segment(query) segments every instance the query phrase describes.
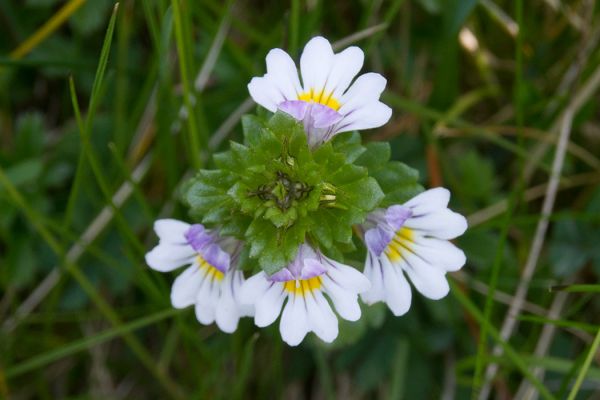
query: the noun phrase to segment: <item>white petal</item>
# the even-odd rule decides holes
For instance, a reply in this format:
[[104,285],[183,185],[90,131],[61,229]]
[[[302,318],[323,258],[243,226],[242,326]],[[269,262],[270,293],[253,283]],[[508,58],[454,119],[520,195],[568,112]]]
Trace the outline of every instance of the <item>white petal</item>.
[[198,265],[194,263],[175,279],[171,291],[171,302],[174,308],[184,308],[194,304],[196,300],[197,294],[204,277],[204,271],[200,269]]
[[254,305],[249,304],[245,304],[240,301],[240,294],[241,288],[245,281],[244,279],[244,275],[242,271],[238,270],[234,272],[234,277],[232,286],[233,294],[235,300],[237,304],[240,316],[254,316]]
[[271,112],[275,112],[277,109],[277,105],[286,100],[283,95],[277,88],[277,83],[275,79],[268,74],[263,77],[254,77],[248,85],[248,89],[251,96],[254,101]]
[[241,304],[254,304],[264,295],[267,290],[271,285],[271,282],[267,280],[267,275],[262,271],[252,276],[243,283],[238,294],[238,298]]
[[208,325],[212,324],[215,320],[215,314],[214,305],[211,305],[196,303],[195,307],[195,311],[196,317],[199,322],[204,325]]
[[276,320],[280,313],[283,302],[286,297],[283,284],[280,282],[274,282],[272,285],[256,303],[255,312],[255,324],[260,327],[265,327],[271,324]]
[[354,110],[350,113],[345,115],[343,119],[338,123],[338,127],[334,128],[336,133],[346,132],[356,130],[361,130],[377,128],[388,122],[392,115],[392,111],[390,107],[378,101],[366,104],[361,107]]
[[289,295],[287,304],[285,305],[280,322],[280,332],[283,340],[291,346],[296,346],[301,343],[304,338],[309,331],[309,323],[307,318],[305,302],[303,296]]
[[450,193],[448,189],[441,187],[437,187],[423,192],[414,197],[404,204],[405,207],[411,208],[413,215],[421,215],[433,212],[438,210],[447,208],[450,198]]
[[356,292],[345,289],[336,282],[326,275],[323,275],[322,282],[324,290],[332,301],[338,314],[345,320],[354,321],[358,320],[361,315],[361,310],[358,301],[358,297]]
[[220,298],[217,304],[216,309],[215,317],[217,326],[224,332],[229,333],[233,333],[237,328],[240,317],[239,311],[235,302],[232,298]]
[[326,259],[331,264],[327,271],[327,273],[330,277],[345,289],[350,290],[356,293],[361,293],[367,291],[371,286],[369,280],[360,271],[331,259]]
[[298,94],[302,91],[296,66],[290,56],[284,51],[280,49],[273,49],[268,54],[266,58],[267,72],[272,81],[282,94],[286,100],[294,100],[298,98]]
[[408,275],[412,283],[419,292],[430,299],[438,300],[446,296],[449,291],[449,285],[445,276],[445,272],[439,268],[436,268],[428,264],[421,258],[409,252],[404,252],[402,255],[403,259],[397,262]]
[[341,97],[340,102],[342,105],[339,110],[342,115],[346,115],[351,113],[356,110],[360,109],[369,104],[372,104],[377,102],[387,83],[386,79],[380,74],[371,72],[359,76],[345,94]]
[[178,243],[182,244],[187,243],[184,235],[190,229],[190,225],[184,222],[178,220],[172,219],[163,219],[155,221],[154,225],[154,229],[156,233],[160,240],[169,243]]
[[207,325],[213,323],[215,320],[215,311],[220,293],[221,282],[217,281],[211,276],[207,276],[203,281],[197,293],[195,310],[198,321]]
[[385,253],[380,258],[383,270],[383,281],[385,293],[385,300],[387,305],[395,316],[400,316],[406,313],[410,308],[412,296],[411,289],[403,274],[402,269],[398,266],[391,264]]
[[364,60],[364,53],[359,47],[352,46],[339,53],[334,56],[333,64],[329,74],[325,88],[325,93],[329,93],[333,92],[333,97],[339,101],[343,93],[348,87],[353,79],[362,67]]
[[338,335],[338,321],[327,301],[319,290],[316,290],[311,293],[306,293],[305,299],[310,329],[320,338],[327,343],[331,343]]
[[420,256],[424,258],[429,263],[446,271],[456,271],[463,267],[467,259],[464,252],[449,241],[440,239],[423,237],[416,240],[416,242],[411,245],[411,249]]
[[220,295],[217,302],[216,309],[216,323],[223,332],[229,333],[233,333],[237,328],[240,316],[239,309],[233,294],[233,281],[235,277],[235,271],[231,272],[228,272],[221,283],[221,288]]
[[467,222],[465,217],[448,209],[444,209],[436,211],[416,217],[412,217],[407,220],[404,225],[408,228],[422,231],[428,235],[442,239],[453,239],[463,234],[467,228]]
[[371,283],[371,288],[367,291],[361,294],[361,298],[365,303],[370,305],[385,300],[385,295],[383,283],[383,273],[382,266],[378,258],[373,253],[368,252],[365,264],[364,274]]
[[169,272],[184,265],[188,265],[193,261],[196,254],[194,250],[190,246],[185,245],[160,243],[145,255],[146,263],[153,269],[162,272]]
[[312,88],[316,93],[324,89],[328,76],[333,64],[334,58],[334,54],[330,44],[324,37],[315,37],[308,42],[305,47],[301,56],[300,63],[301,72],[303,83],[304,91],[310,91]]

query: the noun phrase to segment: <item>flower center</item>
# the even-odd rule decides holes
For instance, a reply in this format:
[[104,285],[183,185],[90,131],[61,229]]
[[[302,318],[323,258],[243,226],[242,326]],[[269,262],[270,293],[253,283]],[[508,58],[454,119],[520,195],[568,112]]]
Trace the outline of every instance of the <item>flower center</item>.
[[219,281],[223,280],[225,274],[219,270],[215,267],[206,261],[202,256],[198,255],[197,259],[199,266],[199,268],[205,272],[207,279]]
[[326,106],[336,111],[338,111],[341,105],[333,96],[333,92],[325,93],[324,90],[315,91],[315,90],[311,88],[310,91],[302,93],[298,96],[298,100],[301,100],[307,102],[312,102],[321,104]]
[[286,281],[284,285],[285,290],[290,294],[294,294],[298,296],[305,296],[313,291],[318,290],[321,286],[321,276],[317,276],[308,279],[302,280],[294,280]]
[[402,258],[402,253],[406,251],[412,251],[411,249],[413,241],[414,234],[412,230],[403,226],[402,228],[397,231],[385,250],[385,252],[389,258],[392,262],[396,261]]
[[288,209],[292,206],[294,201],[298,201],[307,197],[311,191],[312,187],[303,182],[297,181],[293,181],[288,175],[280,171],[276,175],[276,180],[271,184],[259,186],[256,190],[249,192],[249,196],[256,196],[265,201],[272,201],[280,210],[284,211]]

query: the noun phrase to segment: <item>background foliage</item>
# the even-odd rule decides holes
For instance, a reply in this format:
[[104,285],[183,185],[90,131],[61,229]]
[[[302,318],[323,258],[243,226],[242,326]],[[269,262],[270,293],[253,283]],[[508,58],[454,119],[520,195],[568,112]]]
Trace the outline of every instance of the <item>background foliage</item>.
[[[600,13],[593,0],[493,0],[260,1],[252,2],[123,0],[115,12],[113,0],[3,0],[0,9],[0,397],[18,398],[408,398],[475,398],[489,388],[497,398],[524,398],[531,393],[547,398],[588,398],[597,394],[600,383],[598,275],[600,271],[600,128],[596,93],[600,80]],[[280,341],[276,326],[259,332],[245,319],[234,336],[197,323],[191,310],[171,310],[168,295],[173,276],[157,274],[145,266],[142,255],[157,242],[150,227],[158,216],[189,217],[178,199],[181,184],[197,166],[211,167],[212,153],[226,148],[228,139],[241,141],[241,115],[254,110],[245,86],[252,76],[264,74],[264,55],[273,47],[284,47],[296,58],[307,39],[321,33],[342,47],[355,43],[366,51],[366,69],[381,72],[389,79],[384,101],[395,109],[391,122],[379,130],[363,133],[363,141],[391,141],[392,157],[419,169],[423,187],[445,185],[453,192],[452,207],[469,217],[470,229],[458,242],[468,255],[467,267],[454,275],[451,296],[435,303],[415,294],[411,312],[396,319],[383,307],[367,307],[360,323],[344,323],[336,344],[326,347],[312,337],[299,348],[289,348]],[[525,295],[515,329],[506,331],[507,308]],[[493,363],[500,369],[490,387],[484,372]],[[503,354],[494,356],[493,349],[500,346]]]

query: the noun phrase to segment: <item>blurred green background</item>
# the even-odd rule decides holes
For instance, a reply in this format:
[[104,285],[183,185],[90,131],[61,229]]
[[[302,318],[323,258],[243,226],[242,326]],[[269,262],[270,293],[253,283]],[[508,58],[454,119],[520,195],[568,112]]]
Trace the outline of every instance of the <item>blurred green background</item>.
[[[600,310],[598,276],[600,272],[600,125],[597,90],[600,83],[600,11],[594,0],[403,0],[303,1],[123,0],[116,11],[113,0],[0,0],[0,397],[15,399],[235,398],[338,399],[598,398],[600,394]],[[469,259],[462,271],[451,275],[452,293],[438,303],[414,294],[411,312],[397,319],[383,306],[366,307],[361,322],[342,324],[340,336],[332,346],[325,346],[312,335],[297,349],[281,342],[276,325],[259,331],[245,318],[234,336],[198,324],[192,310],[171,310],[168,291],[175,274],[160,274],[147,268],[142,255],[156,243],[151,223],[159,217],[187,218],[177,196],[180,183],[192,172],[188,140],[190,126],[199,133],[203,166],[211,166],[210,154],[241,138],[240,116],[255,109],[245,88],[251,77],[265,73],[264,57],[270,48],[282,47],[297,60],[305,42],[318,33],[326,36],[340,49],[355,43],[367,52],[364,71],[380,71],[389,81],[383,100],[395,110],[391,121],[381,129],[362,133],[363,140],[386,140],[392,143],[393,157],[419,169],[424,186],[446,186],[453,192],[452,207],[469,218],[470,229],[457,242]],[[181,111],[185,95],[196,99],[191,117]],[[518,323],[510,329],[509,306]],[[485,373],[496,366],[498,371],[490,381]]]

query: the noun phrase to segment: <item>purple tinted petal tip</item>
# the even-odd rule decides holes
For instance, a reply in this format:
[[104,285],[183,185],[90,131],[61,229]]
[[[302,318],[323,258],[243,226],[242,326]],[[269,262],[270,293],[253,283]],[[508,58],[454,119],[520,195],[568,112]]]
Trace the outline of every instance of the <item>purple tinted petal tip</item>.
[[378,226],[372,229],[368,230],[365,234],[365,242],[369,250],[373,252],[376,256],[380,256],[392,239],[394,233],[387,230]]
[[213,242],[214,240],[213,236],[209,233],[207,231],[202,224],[195,224],[190,226],[190,227],[184,235],[187,242],[195,251],[199,252],[207,245]]
[[386,210],[385,217],[386,221],[394,231],[394,232],[400,229],[404,224],[406,220],[412,217],[412,210],[406,207],[399,205],[395,205],[390,207]]
[[314,277],[319,276],[325,273],[327,269],[325,266],[316,259],[311,258],[304,261],[304,265],[301,272],[300,279],[309,279]]
[[339,113],[330,107],[317,103],[313,103],[310,112],[312,123],[314,127],[319,129],[323,128],[327,128],[340,121],[344,117]]
[[303,243],[299,248],[298,252],[294,260],[286,267],[268,277],[268,280],[275,282],[285,282],[293,280],[300,280],[309,279],[324,274],[328,268],[319,261],[317,252],[309,246]]
[[290,115],[296,119],[300,121],[304,120],[309,104],[303,101],[299,100],[288,100],[283,102],[278,105],[278,109]]
[[217,244],[211,244],[207,246],[201,254],[205,261],[213,267],[224,273],[228,271],[230,266],[230,255],[226,252],[221,249]]
[[269,281],[276,282],[284,282],[288,281],[293,280],[295,279],[291,272],[286,268],[284,268],[279,271],[275,273],[267,278]]

